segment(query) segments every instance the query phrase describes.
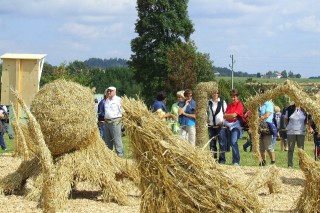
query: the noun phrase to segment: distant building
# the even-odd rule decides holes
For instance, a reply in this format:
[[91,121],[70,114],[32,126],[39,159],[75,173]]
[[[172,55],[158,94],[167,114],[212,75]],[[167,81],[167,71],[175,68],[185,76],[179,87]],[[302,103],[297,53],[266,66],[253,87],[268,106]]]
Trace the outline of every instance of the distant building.
[[215,72],[214,75],[216,76],[220,76],[220,73],[219,72]]
[[270,78],[275,78],[280,79],[282,77],[281,73],[277,72],[275,72],[271,74]]

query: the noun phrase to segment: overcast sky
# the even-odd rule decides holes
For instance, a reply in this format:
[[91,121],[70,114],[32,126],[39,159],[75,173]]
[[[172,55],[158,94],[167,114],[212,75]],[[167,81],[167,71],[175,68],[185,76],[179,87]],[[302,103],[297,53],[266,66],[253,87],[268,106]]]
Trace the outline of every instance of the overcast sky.
[[[200,52],[208,53],[215,66],[228,68],[231,63],[230,55],[233,54],[235,61],[234,70],[252,73],[259,72],[263,74],[269,71],[291,71],[296,74],[300,73],[303,77],[320,76],[320,0],[189,0],[189,16],[194,25],[195,31],[192,37]],[[93,57],[102,59],[115,58],[129,59],[131,54],[130,40],[137,36],[134,32],[134,25],[137,18],[136,1],[131,0],[0,0],[0,55],[7,53],[22,53],[47,54],[46,61],[53,65],[79,60],[83,61]]]

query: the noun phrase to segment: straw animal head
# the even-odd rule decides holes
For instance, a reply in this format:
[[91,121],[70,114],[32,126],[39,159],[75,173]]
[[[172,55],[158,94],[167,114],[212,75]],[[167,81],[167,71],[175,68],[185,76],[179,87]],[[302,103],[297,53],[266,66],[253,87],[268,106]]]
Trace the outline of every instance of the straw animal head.
[[60,79],[45,85],[36,95],[31,105],[31,111],[40,125],[46,143],[53,156],[54,155],[58,155],[87,147],[93,141],[89,138],[96,130],[96,113],[94,105],[94,97],[92,91],[88,88],[86,88],[77,83],[65,81]]

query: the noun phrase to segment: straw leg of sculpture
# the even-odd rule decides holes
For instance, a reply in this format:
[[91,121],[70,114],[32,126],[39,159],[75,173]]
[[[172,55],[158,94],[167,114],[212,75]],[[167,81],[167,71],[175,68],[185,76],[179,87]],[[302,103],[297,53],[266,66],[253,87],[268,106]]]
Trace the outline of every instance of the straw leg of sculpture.
[[3,193],[11,193],[15,190],[19,190],[23,189],[28,178],[34,175],[39,174],[40,170],[41,169],[39,160],[37,158],[33,158],[33,159],[27,161],[23,161],[15,172],[8,175],[1,180],[0,181],[0,191]]
[[320,197],[320,163],[307,155],[305,151],[301,149],[298,150],[300,168],[304,173],[306,180],[304,189],[301,195],[297,204],[297,211],[300,212],[320,212],[320,201],[319,203]]

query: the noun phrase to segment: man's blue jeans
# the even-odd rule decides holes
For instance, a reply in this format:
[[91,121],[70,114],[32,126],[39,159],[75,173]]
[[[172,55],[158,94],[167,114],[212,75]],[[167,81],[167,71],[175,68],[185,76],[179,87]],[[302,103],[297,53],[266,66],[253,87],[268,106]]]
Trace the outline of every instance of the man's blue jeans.
[[105,121],[106,130],[105,135],[106,140],[105,141],[109,149],[111,150],[115,147],[116,154],[120,157],[124,157],[124,153],[122,141],[122,137],[121,126],[122,128],[121,122],[120,124],[121,119],[115,119],[110,121],[108,120]]

